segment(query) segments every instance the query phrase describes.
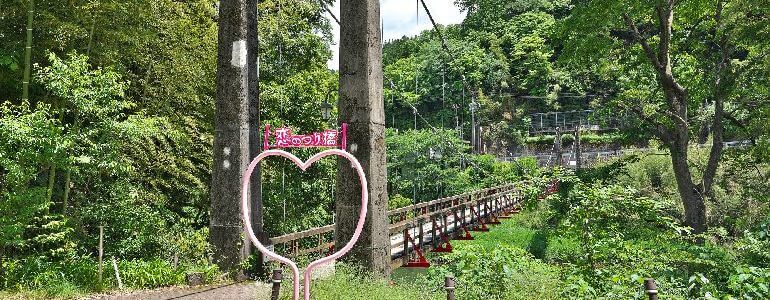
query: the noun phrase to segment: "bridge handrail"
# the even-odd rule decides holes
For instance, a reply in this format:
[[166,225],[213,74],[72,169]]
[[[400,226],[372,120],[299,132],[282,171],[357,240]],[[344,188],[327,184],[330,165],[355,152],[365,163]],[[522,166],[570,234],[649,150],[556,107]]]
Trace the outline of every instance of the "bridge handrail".
[[[497,195],[507,193],[516,189],[518,183],[509,183],[501,185],[463,193],[458,195],[446,197],[438,199],[388,211],[387,217],[396,216],[410,212],[416,212],[432,206],[440,206],[449,203],[454,204],[455,200],[467,198],[465,201],[461,201],[456,205],[435,210],[427,209],[427,212],[410,218],[404,218],[389,226],[389,231],[411,224],[421,219],[425,220],[436,214],[450,211],[453,209],[469,203],[480,201],[494,197]],[[329,244],[323,242],[323,235],[335,231],[335,224],[314,228],[299,232],[287,234],[271,238],[270,241],[272,245],[295,243],[301,239],[313,236],[319,236],[319,245]],[[300,254],[304,252],[294,248],[294,254]],[[503,191],[488,195],[484,195],[494,190]],[[291,247],[297,247],[295,244]]]

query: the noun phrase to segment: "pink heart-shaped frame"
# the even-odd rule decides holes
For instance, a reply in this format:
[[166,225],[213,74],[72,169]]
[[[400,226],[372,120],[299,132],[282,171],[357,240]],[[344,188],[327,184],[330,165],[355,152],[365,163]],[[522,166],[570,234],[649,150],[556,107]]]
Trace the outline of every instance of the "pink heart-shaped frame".
[[263,152],[252,161],[246,170],[243,178],[242,193],[242,214],[244,225],[247,230],[248,237],[261,252],[267,256],[288,265],[292,269],[294,280],[294,290],[293,299],[299,300],[299,271],[298,266],[294,262],[287,258],[277,254],[265,247],[256,237],[250,222],[250,211],[248,210],[250,178],[254,169],[260,161],[267,157],[274,156],[279,156],[287,158],[293,162],[303,171],[317,161],[327,156],[334,155],[343,157],[350,161],[353,167],[358,173],[362,189],[361,198],[361,206],[358,223],[351,239],[345,246],[334,253],[328,256],[312,262],[308,265],[304,273],[304,300],[310,300],[310,277],[314,268],[328,263],[346,254],[354,245],[357,241],[362,231],[366,218],[368,202],[368,194],[367,181],[362,167],[359,161],[351,154],[343,150],[337,149],[326,150],[314,155],[304,162],[292,154],[282,150],[268,150]]

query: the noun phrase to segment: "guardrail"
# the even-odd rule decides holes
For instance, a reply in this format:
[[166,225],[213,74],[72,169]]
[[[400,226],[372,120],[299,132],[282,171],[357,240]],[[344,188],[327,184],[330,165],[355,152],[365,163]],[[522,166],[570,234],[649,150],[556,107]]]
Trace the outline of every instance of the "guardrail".
[[[410,267],[429,267],[429,263],[422,252],[429,249],[434,252],[452,252],[451,240],[456,239],[466,240],[473,239],[471,231],[489,231],[489,225],[500,223],[499,219],[508,217],[512,213],[517,212],[521,205],[523,197],[520,186],[529,182],[518,182],[447,197],[388,211],[391,261],[393,269],[401,266]],[[276,237],[270,239],[271,244],[287,257],[295,257],[313,253],[328,254],[334,251],[334,234],[335,226],[334,224]],[[543,193],[554,192],[555,183],[551,183]]]

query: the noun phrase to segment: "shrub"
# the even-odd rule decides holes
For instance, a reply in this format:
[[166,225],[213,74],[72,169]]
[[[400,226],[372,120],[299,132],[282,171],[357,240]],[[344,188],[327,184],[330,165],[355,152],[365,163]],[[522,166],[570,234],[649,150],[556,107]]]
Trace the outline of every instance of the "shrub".
[[[121,261],[118,266],[123,283],[126,287],[135,288],[152,288],[175,285],[184,283],[185,277],[185,273],[183,269],[176,269],[166,260],[153,259],[148,261],[137,260]],[[109,273],[114,276],[114,271]]]
[[445,275],[452,274],[456,277],[457,299],[559,299],[560,284],[558,267],[548,265],[536,259],[524,250],[513,246],[501,245],[490,249],[481,245],[467,244],[460,244],[452,253],[445,256],[437,257],[434,262],[436,266],[428,270],[428,276],[435,286],[444,280]]
[[[2,267],[6,272],[0,280],[0,289],[14,291],[37,290],[48,296],[55,297],[73,295],[79,293],[98,291],[105,289],[114,288],[118,286],[110,259],[105,258],[102,285],[98,282],[98,262],[89,257],[72,257],[59,262],[52,262],[43,257],[18,260],[2,260]],[[156,259],[148,260],[120,260],[117,265],[124,287],[140,289],[183,284],[185,280],[185,275],[190,272],[202,272],[209,283],[219,274],[216,266],[205,264],[174,266],[166,260]]]
[[736,268],[736,273],[729,277],[728,286],[733,295],[745,299],[766,299],[770,298],[770,269],[744,266],[740,266]]

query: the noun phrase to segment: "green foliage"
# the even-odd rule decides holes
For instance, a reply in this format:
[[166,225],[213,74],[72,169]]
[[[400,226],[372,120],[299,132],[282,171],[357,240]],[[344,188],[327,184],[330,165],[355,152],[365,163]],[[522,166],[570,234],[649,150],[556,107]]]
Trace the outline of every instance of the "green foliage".
[[47,197],[48,192],[46,188],[34,185],[41,169],[54,167],[63,164],[62,154],[67,144],[61,133],[61,127],[57,121],[52,119],[47,107],[34,111],[27,102],[17,107],[5,103],[0,108],[0,199],[0,213],[0,254],[4,254],[6,247],[13,245],[19,246],[23,242],[22,235],[27,224],[31,222],[34,216],[46,209],[50,204]]
[[[581,134],[581,145],[588,146],[592,145],[599,146],[615,146],[613,147],[630,146],[636,141],[625,134],[619,133],[615,134],[611,133],[609,134]],[[529,145],[545,145],[550,146],[554,144],[555,140],[555,136],[551,135],[540,135],[525,138],[525,143]],[[569,147],[573,145],[575,141],[574,134],[563,134],[561,138],[563,148],[564,147]]]
[[[41,290],[50,297],[61,296],[67,296],[67,294],[99,289],[97,265],[91,258],[72,257],[65,262],[52,262],[42,257],[40,258],[29,258],[21,260],[8,260],[3,262],[3,267],[6,271],[1,283],[2,289],[22,291],[27,290]],[[105,267],[105,273],[110,271]]]
[[[52,107],[40,102],[34,111],[28,104],[17,105],[3,104],[0,134],[4,137],[0,152],[2,184],[2,252],[11,251],[12,257],[3,259],[4,272],[9,278],[3,288],[40,288],[36,282],[51,281],[64,292],[74,290],[87,291],[98,287],[85,274],[95,270],[87,267],[89,258],[76,253],[95,253],[97,246],[99,225],[105,225],[105,253],[128,258],[169,257],[174,251],[179,255],[183,247],[199,248],[182,260],[194,260],[196,264],[206,264],[207,256],[200,245],[188,245],[174,249],[167,246],[183,243],[183,239],[174,240],[175,232],[187,232],[185,227],[169,228],[172,223],[191,225],[205,224],[207,185],[202,180],[208,171],[209,136],[199,133],[194,123],[182,128],[161,117],[148,117],[142,114],[124,114],[134,105],[124,99],[127,83],[112,69],[92,68],[84,56],[74,54],[63,60],[50,54],[51,65],[38,71],[38,80],[57,100]],[[150,285],[170,281],[145,269],[152,278],[138,283]],[[14,267],[24,274],[40,274],[36,279],[13,273]],[[137,268],[160,266],[156,264],[140,264]],[[197,153],[189,158],[172,154]],[[205,236],[194,243],[207,244]],[[174,198],[186,200],[169,203]]]
[[445,130],[438,130],[398,131],[390,129],[387,132],[386,142],[388,149],[388,177],[390,193],[406,197],[416,194],[415,203],[437,199],[444,196],[454,195],[475,189],[515,182],[524,177],[539,176],[536,160],[524,159],[511,162],[501,162],[493,155],[475,155],[467,154],[469,147],[459,140],[455,131]]
[[[554,62],[559,56],[560,41],[553,38],[559,20],[569,8],[568,1],[529,1],[468,0],[455,3],[468,13],[463,23],[439,28],[449,50],[445,50],[438,34],[428,30],[415,37],[405,37],[385,44],[383,50],[385,100],[389,127],[401,129],[413,128],[413,105],[422,117],[433,126],[452,127],[455,120],[461,126],[466,139],[471,136],[471,115],[468,105],[472,97],[480,106],[475,116],[477,124],[484,128],[480,135],[488,147],[487,152],[506,155],[522,145],[523,139],[529,129],[526,119],[529,113],[569,108],[582,108],[589,103],[584,99],[576,100],[559,97],[568,93],[585,93],[579,84],[574,82],[571,70],[559,68]],[[533,98],[518,97],[523,95],[540,96]],[[424,127],[424,122],[420,121],[418,127]]]
[[[681,226],[668,207],[669,202],[642,196],[637,190],[626,188],[603,181],[587,184],[574,177],[563,177],[562,192],[548,198],[549,205],[541,207],[552,211],[546,225],[550,226],[545,257],[547,261],[567,263],[567,279],[570,283],[563,292],[563,297],[576,298],[592,297],[604,299],[633,298],[641,296],[639,288],[644,277],[656,278],[662,294],[677,299],[706,298],[710,297],[719,298],[733,296],[760,295],[764,284],[762,264],[763,256],[757,252],[763,243],[755,238],[743,238],[735,245],[720,245],[720,239],[726,234],[713,231],[708,234],[709,238],[703,246],[695,244],[697,237],[688,236],[689,228]],[[559,255],[560,249],[572,245],[574,256]],[[753,269],[737,268],[745,261],[753,265]],[[563,238],[558,241],[553,236],[565,236],[577,238],[572,241]]]
[[391,195],[388,201],[388,210],[392,210],[412,205],[412,199],[403,196],[399,194]]
[[[620,0],[596,2],[578,2],[561,24],[560,35],[564,43],[564,51],[559,65],[585,70],[585,82],[594,84],[594,88],[605,91],[606,97],[596,102],[609,112],[629,114],[638,118],[635,131],[644,131],[657,137],[671,152],[681,167],[675,169],[682,201],[702,203],[702,199],[712,195],[712,172],[722,161],[721,151],[714,151],[707,168],[705,164],[687,170],[688,156],[695,156],[687,144],[697,139],[698,143],[705,144],[710,136],[717,140],[740,140],[761,138],[761,131],[746,131],[749,119],[761,116],[763,112],[749,107],[767,107],[766,81],[755,76],[761,73],[767,74],[768,64],[766,57],[768,42],[754,38],[755,33],[767,31],[770,25],[764,21],[745,17],[756,13],[767,14],[768,1],[692,1],[685,3],[658,1],[638,2]],[[699,231],[703,231],[705,224],[691,224]],[[703,195],[688,196],[694,188]],[[747,99],[753,99],[751,105],[745,105]],[[704,220],[705,214],[697,213]],[[723,120],[722,107],[726,113]],[[664,18],[670,12],[671,18]],[[715,211],[723,212],[723,207]]]
[[460,174],[462,173],[461,166],[468,157],[465,153],[468,148],[457,137],[456,132],[447,130],[435,131],[426,130],[399,132],[387,130],[386,145],[388,149],[388,181],[392,194],[409,195],[417,194],[416,203],[427,201],[439,198],[443,195],[452,195],[464,192],[469,188],[468,183]]
[[464,299],[558,299],[558,288],[561,283],[558,278],[558,267],[550,266],[534,258],[524,250],[503,244],[495,247],[486,247],[482,245],[463,245],[454,249],[453,253],[437,258],[434,262],[439,265],[428,270],[429,277],[433,278],[433,282],[442,282],[445,275],[451,274],[455,276],[457,284],[457,298]]
[[74,54],[69,55],[68,59],[64,60],[49,52],[49,61],[51,65],[41,69],[37,76],[39,80],[45,84],[46,89],[55,96],[67,102],[60,104],[60,107],[65,107],[74,112],[81,122],[92,122],[97,123],[107,118],[113,118],[123,110],[131,107],[130,103],[122,99],[128,84],[124,82],[119,74],[111,70],[91,69],[87,56]]
[[168,261],[155,259],[150,261],[122,261],[117,265],[120,272],[121,279],[126,287],[141,288],[152,288],[164,286],[183,284],[185,276],[184,271],[179,269],[174,269]]
[[[73,296],[79,293],[113,288],[118,287],[114,271],[109,258],[104,261],[103,283],[98,282],[98,262],[89,257],[71,257],[65,261],[59,262],[52,262],[44,258],[29,258],[21,260],[7,260],[2,262],[5,274],[0,280],[0,286],[4,290],[20,291],[33,290],[41,291],[49,297],[62,297]],[[203,272],[205,281],[210,282],[215,280],[218,272],[215,266],[205,265],[182,264],[176,267],[166,260],[154,259],[150,260],[119,260],[117,265],[124,286],[130,288],[148,288],[184,284],[185,274],[192,272]]]
[[[769,206],[770,192],[765,183],[770,168],[767,161],[755,156],[762,151],[760,146],[751,146],[740,149],[727,149],[716,176],[713,197],[709,197],[706,202],[709,207],[709,225],[718,228],[724,228],[730,236],[740,236],[743,232],[753,229],[757,224],[762,224],[770,210]],[[619,184],[632,187],[638,190],[644,195],[661,202],[667,214],[679,218],[683,215],[683,210],[671,164],[671,156],[666,152],[637,153],[638,161],[631,160],[624,158],[600,167],[599,169],[618,170],[613,180]],[[692,147],[689,160],[696,178],[701,176],[703,166],[707,163],[709,148]],[[587,172],[583,178],[592,177],[593,173]],[[622,166],[618,165],[621,161],[627,161]]]
[[770,269],[753,267],[738,267],[735,274],[730,276],[728,283],[728,286],[735,296],[745,299],[758,299],[770,297]]
[[[62,290],[90,291],[95,287],[86,280],[69,279],[76,271],[64,267],[96,256],[99,226],[105,226],[105,254],[117,257],[127,272],[137,275],[136,288],[177,283],[180,270],[170,271],[165,260],[215,273],[209,266],[208,221],[216,65],[216,13],[210,1],[141,1],[131,2],[99,1],[60,3],[37,2],[32,59],[37,75],[31,87],[32,103],[19,103],[20,68],[27,0],[1,3],[0,26],[3,30],[0,51],[0,98],[7,99],[0,112],[0,233],[0,255],[3,263],[37,261],[68,280],[59,280],[48,273],[43,277],[61,283]],[[262,69],[262,119],[269,124],[294,126],[298,132],[317,131],[328,127],[317,112],[318,101],[336,88],[337,76],[326,68],[331,38],[329,22],[322,14],[321,2],[260,1],[260,33]],[[308,185],[295,183],[331,177],[337,165],[330,158],[307,175],[289,171],[284,179],[280,163],[263,168],[267,220],[279,220],[281,200],[289,200],[289,222],[269,222],[268,231],[273,235],[328,224],[331,220],[332,200],[329,181]],[[17,281],[13,286],[38,288],[25,277]],[[280,189],[286,178],[288,187],[299,187],[288,192]],[[296,201],[320,194],[319,201]]]
[[770,215],[768,215],[764,222],[753,228],[744,232],[742,237],[741,237],[735,241],[735,249],[741,253],[744,258],[750,265],[755,266],[770,267],[770,253],[766,250],[770,248]]

